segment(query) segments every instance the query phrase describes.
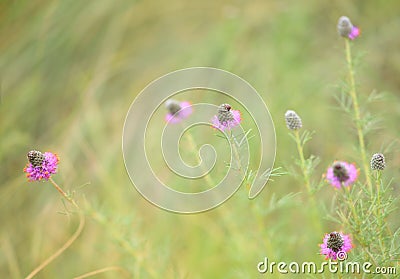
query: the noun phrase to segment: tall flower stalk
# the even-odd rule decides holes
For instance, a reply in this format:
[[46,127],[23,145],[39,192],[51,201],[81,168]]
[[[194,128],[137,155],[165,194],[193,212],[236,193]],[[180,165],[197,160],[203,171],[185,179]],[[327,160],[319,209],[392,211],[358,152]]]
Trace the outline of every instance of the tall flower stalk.
[[[360,33],[359,29],[351,23],[350,19],[346,17],[340,17],[337,27],[339,34],[344,37],[345,45],[345,53],[348,72],[348,98],[351,102],[351,106],[342,104],[346,111],[352,115],[357,132],[359,149],[361,160],[361,168],[365,177],[364,183],[357,183],[351,187],[351,191],[341,180],[341,188],[345,188],[343,194],[343,204],[337,211],[339,218],[339,222],[347,226],[352,232],[363,252],[363,257],[370,260],[376,265],[380,265],[395,261],[396,257],[400,254],[398,244],[394,238],[399,232],[392,233],[386,219],[394,207],[394,199],[387,192],[389,185],[385,186],[382,179],[381,172],[386,167],[384,155],[380,153],[374,154],[369,162],[367,159],[367,153],[365,141],[365,135],[366,123],[362,116],[356,87],[354,65],[351,50],[351,41],[358,37]],[[337,188],[337,182],[343,178],[344,181],[351,181],[351,176],[349,170],[349,165],[343,164],[347,171],[345,176],[339,176],[336,172],[336,180],[329,179],[329,169],[327,175],[327,180]]]
[[241,116],[240,111],[232,109],[231,105],[227,104],[221,104],[218,108],[218,113],[212,118],[213,127],[222,131],[229,131],[229,136],[228,140],[231,146],[233,154],[232,154],[237,164],[236,169],[245,175],[245,171],[242,165],[240,156],[239,149],[242,145],[244,137],[245,139],[249,132],[245,133],[242,140],[239,142],[233,134],[232,129],[239,125],[241,121]]
[[380,208],[381,202],[381,190],[382,186],[381,173],[385,168],[386,167],[385,158],[383,154],[379,153],[376,153],[372,156],[370,164],[371,170],[376,172],[375,181],[378,206],[378,210],[377,215],[379,215]]
[[312,192],[310,180],[309,171],[307,167],[306,162],[304,155],[303,148],[303,143],[304,143],[301,139],[299,132],[299,131],[302,127],[302,123],[301,119],[297,114],[295,111],[289,110],[285,113],[285,118],[286,124],[288,129],[292,131],[294,135],[294,141],[295,141],[300,160],[300,165],[302,172],[304,181],[307,191],[310,196],[312,196]]
[[[52,185],[70,204],[74,206],[79,216],[79,225],[71,237],[56,251],[41,263],[24,278],[29,279],[33,278],[41,271],[63,253],[68,248],[72,245],[81,234],[85,225],[85,215],[71,195],[63,190],[61,186],[60,186],[53,180],[52,175],[57,173],[58,169],[59,159],[56,154],[49,152],[42,153],[36,150],[28,151],[27,157],[29,162],[24,170],[29,181],[34,182],[49,181]],[[121,271],[127,273],[125,269],[115,266],[100,269],[87,273],[75,278],[86,278],[90,276],[114,270],[115,271]]]
[[325,175],[326,181],[334,187],[337,191],[339,206],[336,212],[339,218],[335,221],[345,226],[352,232],[354,237],[358,242],[361,248],[368,256],[375,265],[378,265],[374,255],[371,252],[371,246],[368,239],[367,234],[366,236],[367,228],[371,226],[365,221],[368,220],[368,215],[362,207],[358,195],[354,200],[353,196],[356,182],[358,177],[358,170],[354,164],[351,164],[344,161],[335,161],[331,167],[329,167]]
[[388,225],[386,222],[386,218],[384,206],[382,203],[383,198],[382,197],[383,184],[382,179],[382,172],[386,167],[385,156],[381,153],[375,153],[372,157],[370,162],[370,166],[375,175],[376,197],[377,201],[376,202],[376,210],[374,211],[377,222],[377,225],[380,230],[377,232],[378,234],[379,245],[383,256],[387,258],[387,251],[384,246],[384,238],[392,238],[392,234]]
[[301,164],[301,167],[303,175],[304,181],[307,191],[310,196],[312,196],[312,191],[311,186],[310,177],[308,169],[306,165],[306,161],[304,155],[303,146],[301,140],[300,135],[298,130],[295,130],[294,132],[297,149],[299,156]]
[[321,232],[322,232],[321,222],[319,217],[317,204],[315,198],[314,191],[312,187],[310,173],[311,175],[311,169],[315,161],[315,157],[313,156],[305,160],[304,151],[303,147],[305,143],[311,139],[311,132],[305,131],[301,137],[299,131],[302,127],[302,123],[301,119],[294,110],[288,110],[285,114],[285,119],[287,128],[292,131],[293,134],[290,134],[295,141],[300,161],[299,165],[301,169],[304,183],[307,191],[309,200],[311,204],[312,208],[313,223],[314,223],[316,228]]
[[367,185],[371,194],[372,192],[372,184],[370,176],[370,172],[367,159],[365,142],[363,128],[363,123],[361,115],[360,110],[356,88],[355,78],[355,74],[352,56],[351,51],[351,42],[349,41],[356,39],[360,34],[360,29],[352,24],[349,18],[345,16],[339,18],[337,27],[338,33],[344,38],[345,44],[345,49],[346,61],[348,69],[349,94],[351,98],[353,106],[353,115],[357,132],[360,152],[363,169]]
[[[66,241],[62,247],[61,247],[54,253],[50,256],[32,271],[30,273],[25,279],[30,279],[37,275],[37,274],[53,261],[64,252],[67,248],[71,246],[75,240],[79,237],[82,232],[85,225],[85,219],[83,213],[80,211],[78,211],[79,215],[79,223],[78,227],[72,236]],[[75,204],[77,203],[72,203]]]
[[50,256],[32,271],[27,275],[26,279],[30,279],[35,276],[48,265],[64,252],[67,248],[71,246],[73,242],[77,239],[83,230],[85,223],[85,219],[83,214],[79,207],[73,198],[68,194],[53,180],[51,176],[57,173],[59,159],[57,155],[53,153],[49,152],[42,153],[36,150],[31,150],[33,151],[28,152],[27,157],[29,162],[24,169],[24,171],[30,182],[41,181],[50,181],[56,190],[70,203],[76,208],[79,215],[79,223],[78,227],[72,236],[65,242],[63,246]]
[[370,171],[367,159],[365,141],[364,137],[362,120],[360,111],[356,89],[354,67],[351,52],[351,45],[349,39],[345,39],[345,43],[346,59],[347,64],[349,73],[348,73],[350,89],[349,88],[349,93],[352,100],[354,112],[354,118],[357,131],[360,151],[363,169],[365,174],[366,182],[369,188],[370,193],[372,193],[372,184],[370,176]]

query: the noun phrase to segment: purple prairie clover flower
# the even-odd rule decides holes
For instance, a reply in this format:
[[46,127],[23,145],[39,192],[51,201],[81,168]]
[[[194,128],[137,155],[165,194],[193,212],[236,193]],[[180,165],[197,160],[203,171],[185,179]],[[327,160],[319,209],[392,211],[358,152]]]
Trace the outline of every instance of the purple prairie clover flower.
[[320,252],[321,254],[326,256],[326,259],[339,260],[344,260],[343,255],[339,255],[339,258],[338,255],[338,254],[342,253],[346,253],[352,249],[353,245],[349,235],[346,235],[340,232],[331,232],[324,235],[323,243],[319,245],[321,249]]
[[332,166],[328,168],[326,175],[326,180],[333,186],[339,189],[342,187],[351,185],[357,180],[358,176],[358,169],[354,166],[356,165],[352,164],[342,161],[334,162]]
[[228,104],[221,104],[218,108],[218,112],[216,116],[215,114],[212,120],[213,126],[213,127],[222,131],[226,130],[230,130],[235,127],[239,125],[241,121],[241,116],[240,111],[236,110],[232,110],[230,105]]
[[361,33],[360,29],[356,26],[353,25],[348,17],[344,16],[343,16],[339,18],[337,26],[338,33],[343,37],[348,38],[351,40],[353,40],[358,37]]
[[169,99],[165,102],[165,106],[168,112],[165,117],[165,121],[169,123],[178,123],[192,114],[193,110],[190,102],[185,101],[179,102],[175,100],[171,99]]
[[28,152],[27,157],[29,162],[24,169],[24,171],[29,181],[35,181],[48,180],[51,176],[51,175],[56,173],[57,171],[59,160],[58,156],[56,154],[49,152],[42,153],[39,151],[33,150]]

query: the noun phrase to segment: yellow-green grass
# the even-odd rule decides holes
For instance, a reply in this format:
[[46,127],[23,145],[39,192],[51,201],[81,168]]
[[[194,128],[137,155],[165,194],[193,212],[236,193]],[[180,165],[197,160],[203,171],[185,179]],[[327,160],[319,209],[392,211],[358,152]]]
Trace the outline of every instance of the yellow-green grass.
[[[57,213],[64,210],[60,195],[47,183],[28,183],[22,170],[26,162],[26,153],[32,149],[56,152],[60,158],[59,173],[53,177],[65,190],[76,191],[75,198],[85,208],[90,207],[84,232],[72,246],[40,273],[38,278],[68,278],[108,266],[121,266],[137,278],[258,278],[256,264],[266,256],[275,261],[324,261],[317,248],[323,236],[314,231],[310,207],[302,180],[289,175],[275,178],[255,200],[250,201],[244,188],[219,208],[202,214],[185,216],[162,211],[145,201],[132,186],[124,167],[121,144],[122,132],[125,116],[133,99],[147,84],[162,75],[178,69],[195,66],[210,66],[233,72],[249,82],[265,100],[275,123],[277,142],[276,166],[291,167],[296,157],[296,147],[288,135],[283,116],[287,109],[294,109],[302,117],[303,127],[316,132],[312,141],[306,145],[305,155],[315,154],[321,158],[321,163],[315,170],[312,180],[319,181],[328,166],[336,159],[359,163],[360,159],[355,147],[357,138],[349,118],[336,108],[334,95],[341,91],[338,86],[346,76],[343,40],[336,33],[337,18],[347,14],[362,30],[362,36],[353,43],[353,54],[362,55],[356,76],[360,99],[365,101],[373,90],[388,92],[384,100],[368,105],[369,110],[382,116],[381,131],[367,134],[367,149],[371,154],[385,149],[399,134],[399,38],[396,32],[400,27],[398,12],[400,5],[397,1],[243,1],[127,1],[4,1],[0,2],[0,134],[1,138],[0,161],[0,213],[2,224],[0,231],[0,276],[6,278],[20,278],[25,276],[65,242],[76,226],[76,216]],[[388,164],[387,177],[398,176],[399,146],[396,141],[393,148],[387,155]],[[318,193],[317,201],[327,209],[320,214],[331,212],[333,189],[327,185]],[[195,101],[205,101],[218,105],[226,101],[220,95],[211,93],[205,98],[195,97]],[[154,119],[154,135],[158,136],[164,124],[163,112],[159,110]],[[219,141],[212,133],[197,131],[198,142]],[[340,225],[321,219],[322,226],[326,232],[342,229]],[[100,278],[118,278],[122,275],[117,271],[109,271]],[[154,152],[156,166],[163,175],[163,169],[158,160],[159,152]],[[279,203],[272,202],[289,194],[302,192]],[[400,226],[397,218],[390,219],[393,228]],[[398,180],[394,180],[395,196],[399,195]],[[194,155],[189,152],[183,155],[190,163]]]

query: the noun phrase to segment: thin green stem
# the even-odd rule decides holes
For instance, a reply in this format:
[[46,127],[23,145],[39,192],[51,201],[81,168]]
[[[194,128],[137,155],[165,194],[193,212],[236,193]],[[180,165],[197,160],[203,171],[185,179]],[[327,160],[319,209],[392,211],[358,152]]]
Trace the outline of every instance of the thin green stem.
[[241,172],[243,172],[243,170],[240,157],[239,152],[236,145],[234,136],[233,135],[232,131],[231,130],[230,138],[229,140],[233,150],[233,154],[238,165],[238,170]]
[[[352,199],[349,187],[344,187],[342,184],[341,191],[341,197],[343,200],[343,202],[347,204],[347,208],[349,208],[351,212],[341,214],[339,215],[343,216],[342,221],[352,230],[354,238],[359,242],[362,250],[367,254],[369,258],[375,265],[376,266],[378,266],[378,264],[374,257],[369,250],[370,248],[368,244],[366,243],[364,238],[362,238],[362,234],[360,234],[361,227],[361,222],[359,216],[356,211],[355,206],[355,204]],[[350,219],[354,219],[356,226],[350,223]]]
[[55,188],[66,200],[72,204],[78,209],[79,209],[79,207],[76,203],[74,199],[63,190],[62,189],[50,176],[49,180]]
[[[229,142],[232,147],[233,151],[233,155],[238,164],[238,170],[243,173],[243,169],[241,164],[240,155],[238,150],[234,141],[234,137],[231,131]],[[194,139],[191,133],[190,132],[186,132],[188,141],[190,146],[191,150],[197,150],[196,144]],[[214,185],[214,182],[210,175],[206,175],[204,178],[206,179],[208,184],[210,185]],[[205,173],[206,169],[204,169],[204,165],[202,163],[202,167]],[[198,163],[201,164],[201,162],[198,158]]]
[[355,80],[354,75],[355,77],[353,63],[351,53],[351,48],[349,39],[345,39],[346,59],[348,67],[349,75],[350,89],[349,93],[352,99],[354,111],[354,115],[360,148],[362,163],[365,174],[367,184],[369,188],[370,193],[372,194],[372,183],[370,177],[370,171],[366,155],[366,150],[362,124],[360,110],[356,91]]
[[382,238],[383,236],[384,228],[383,218],[381,215],[381,171],[377,170],[376,173],[376,177],[375,182],[376,188],[377,204],[375,214],[379,232],[378,236],[379,244],[382,254],[382,256],[385,256],[385,251]]
[[296,142],[297,148],[301,163],[301,167],[305,184],[307,190],[309,195],[312,196],[312,192],[310,178],[308,174],[306,163],[304,156],[303,147],[301,143],[300,135],[298,130],[296,130],[294,131]]
[[376,216],[379,221],[378,227],[382,225],[381,222],[382,221],[380,217],[379,219],[380,214],[381,200],[381,190],[380,192],[381,186],[381,172],[378,170],[376,173],[376,178],[375,183],[376,187],[377,205]]
[[[378,262],[376,260],[373,255],[367,248],[367,247],[362,246],[362,248],[367,254],[370,258],[375,266],[379,266]],[[358,239],[360,242],[359,238]]]
[[346,220],[347,223],[349,227],[353,229],[354,236],[360,244],[361,247],[367,254],[375,265],[378,266],[378,263],[375,258],[371,253],[370,250],[369,252],[370,247],[369,245],[365,243],[365,239],[361,237],[360,230],[361,232],[361,220],[356,210],[355,203],[352,199],[350,189],[351,188],[343,186],[341,187],[344,191],[343,196],[348,208],[350,209],[352,216],[351,214],[350,218],[353,218],[356,224],[356,227],[352,226],[349,221],[350,220]]
[[103,273],[110,271],[118,271],[123,274],[125,278],[130,278],[130,274],[127,270],[122,268],[118,266],[109,266],[111,267],[107,267],[95,270],[84,274],[73,278],[76,279],[81,279],[86,278]]
[[[348,208],[350,209],[354,219],[357,225],[355,232],[357,233],[360,229],[361,225],[361,221],[359,218],[359,214],[357,214],[354,201],[352,199],[349,186],[345,186],[342,184],[341,188],[344,189],[344,195],[345,199],[348,204]],[[363,241],[362,240],[361,244],[364,245]],[[351,224],[348,225],[351,227]]]
[[320,221],[317,205],[315,198],[315,197],[312,191],[310,178],[306,162],[304,155],[303,146],[301,142],[299,131],[300,130],[296,130],[294,131],[297,148],[300,159],[304,182],[307,190],[309,199],[311,203],[312,207],[314,223],[316,227],[319,231],[321,233],[323,232],[322,227]]
[[[385,256],[385,251],[382,238],[383,226],[380,207],[381,207],[381,189],[380,177],[377,177],[376,182],[376,193],[374,193],[373,188],[373,184],[371,180],[370,168],[369,163],[367,160],[365,142],[363,130],[363,126],[361,116],[357,95],[355,81],[355,77],[353,63],[351,53],[351,47],[350,40],[346,39],[345,40],[346,59],[349,73],[349,81],[350,85],[349,94],[352,100],[354,112],[354,117],[357,131],[362,164],[369,192],[371,205],[374,201],[373,199],[376,194],[377,201],[376,209],[371,213],[375,215],[376,223],[379,231],[378,234],[378,238],[379,246],[381,250],[383,258]],[[351,209],[355,218],[358,216],[350,204]]]
[[26,278],[26,279],[30,279],[34,277],[49,264],[65,251],[67,248],[71,246],[73,242],[77,239],[83,230],[85,223],[85,219],[83,214],[74,200],[62,190],[62,188],[51,178],[50,177],[50,181],[57,190],[60,193],[72,204],[78,209],[79,219],[79,225],[77,229],[73,235],[64,243],[64,245],[49,257],[33,270]]

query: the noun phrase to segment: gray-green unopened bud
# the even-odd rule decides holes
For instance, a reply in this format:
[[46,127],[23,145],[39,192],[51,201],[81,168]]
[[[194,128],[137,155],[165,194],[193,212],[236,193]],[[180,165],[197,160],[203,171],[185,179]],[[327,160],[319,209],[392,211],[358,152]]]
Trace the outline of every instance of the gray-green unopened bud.
[[384,170],[386,166],[385,159],[384,155],[380,153],[377,153],[372,156],[370,164],[372,170]]
[[344,16],[343,16],[339,18],[337,26],[338,33],[343,37],[344,37],[348,38],[350,33],[352,32],[353,26],[353,25],[348,17]]
[[296,112],[292,110],[288,110],[285,114],[285,119],[288,129],[293,130],[297,130],[301,128],[302,127],[302,123],[301,119],[297,114]]

